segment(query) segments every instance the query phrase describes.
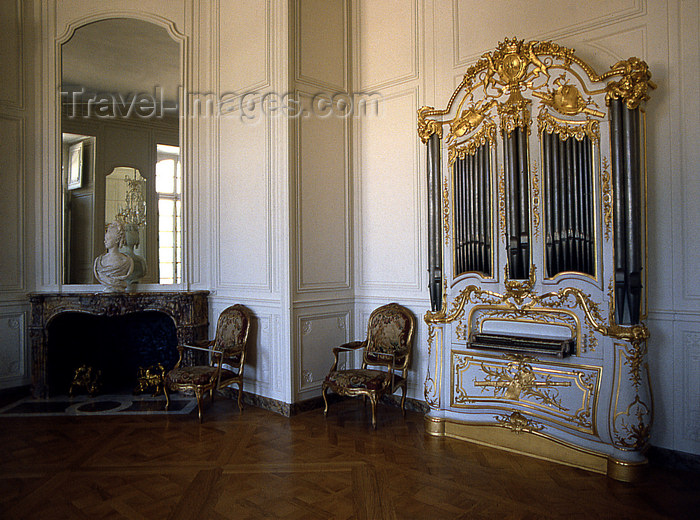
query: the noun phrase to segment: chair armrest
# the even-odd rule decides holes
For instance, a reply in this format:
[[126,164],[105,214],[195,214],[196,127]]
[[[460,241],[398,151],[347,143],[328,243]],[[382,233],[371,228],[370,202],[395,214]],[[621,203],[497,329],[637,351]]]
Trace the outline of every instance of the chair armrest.
[[338,347],[334,347],[332,350],[334,357],[334,363],[330,370],[331,372],[336,371],[339,360],[338,356],[340,352],[349,352],[357,350],[362,348],[366,345],[366,341],[352,341],[344,344]]
[[[205,348],[201,346],[193,345],[183,344],[177,346],[179,354],[179,358],[174,368],[179,368],[183,359],[185,349],[201,351],[208,352],[214,355],[214,357],[221,357],[221,352],[210,348]],[[205,342],[196,342],[199,344],[213,344],[213,341],[207,341]]]
[[338,347],[333,347],[333,353],[337,355],[339,353],[343,351],[351,351],[359,349],[365,347],[365,341],[355,341],[346,343]]

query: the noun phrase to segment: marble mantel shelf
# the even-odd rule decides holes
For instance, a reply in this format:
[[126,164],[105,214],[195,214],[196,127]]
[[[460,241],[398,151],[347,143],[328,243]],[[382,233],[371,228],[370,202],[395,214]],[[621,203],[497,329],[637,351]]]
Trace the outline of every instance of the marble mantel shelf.
[[32,368],[33,394],[36,398],[49,396],[48,379],[48,325],[53,318],[65,312],[77,312],[105,316],[117,316],[146,311],[160,311],[171,317],[174,322],[179,343],[189,343],[207,338],[208,330],[208,291],[197,291],[179,292],[144,292],[124,293],[108,292],[64,293],[34,293],[29,296],[31,307],[31,323],[29,330],[32,349]]

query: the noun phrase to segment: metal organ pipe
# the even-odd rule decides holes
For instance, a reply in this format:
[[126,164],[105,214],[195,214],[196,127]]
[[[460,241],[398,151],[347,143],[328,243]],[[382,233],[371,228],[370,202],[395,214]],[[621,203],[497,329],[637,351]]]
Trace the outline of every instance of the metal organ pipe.
[[440,168],[440,140],[438,134],[432,134],[428,140],[427,153],[427,179],[428,201],[428,256],[429,278],[429,288],[432,311],[441,311],[442,301],[442,236],[441,213]]

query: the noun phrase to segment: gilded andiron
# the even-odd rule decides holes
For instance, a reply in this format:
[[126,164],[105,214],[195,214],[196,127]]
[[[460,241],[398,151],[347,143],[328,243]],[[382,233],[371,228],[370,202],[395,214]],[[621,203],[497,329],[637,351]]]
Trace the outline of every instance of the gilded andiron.
[[137,379],[137,384],[133,392],[135,395],[141,394],[153,390],[152,396],[160,395],[163,391],[165,372],[166,372],[164,366],[160,363],[147,368],[141,367],[138,368]]
[[69,396],[73,397],[82,390],[86,392],[90,397],[94,397],[100,392],[102,384],[101,379],[101,371],[85,364],[75,370],[73,379],[69,389]]
[[418,108],[418,135],[427,148],[428,261],[431,309],[426,313],[428,364],[424,396],[430,408],[425,424],[430,434],[454,436],[547,458],[604,473],[619,480],[634,480],[647,462],[645,455],[652,421],[652,403],[647,360],[646,293],[646,189],[645,104],[654,85],[646,62],[634,57],[614,64],[608,71],[598,75],[574,50],[549,41],[528,41],[507,38],[468,69],[444,109]]

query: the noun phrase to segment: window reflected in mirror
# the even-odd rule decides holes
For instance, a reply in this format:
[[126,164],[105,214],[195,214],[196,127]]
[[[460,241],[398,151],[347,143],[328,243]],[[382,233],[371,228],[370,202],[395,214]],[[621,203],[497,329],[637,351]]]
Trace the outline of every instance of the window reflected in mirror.
[[162,144],[157,144],[156,183],[156,189],[158,200],[158,236],[159,280],[161,284],[181,283],[181,261],[182,257],[181,236],[181,185],[182,179],[180,155],[180,147]]

